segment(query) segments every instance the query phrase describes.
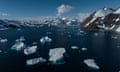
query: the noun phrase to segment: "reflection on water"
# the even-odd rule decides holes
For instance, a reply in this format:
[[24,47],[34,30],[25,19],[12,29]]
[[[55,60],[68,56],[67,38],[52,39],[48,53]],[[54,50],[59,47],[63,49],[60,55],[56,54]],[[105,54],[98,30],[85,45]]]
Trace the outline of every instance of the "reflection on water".
[[[120,35],[119,33],[111,32],[106,32],[102,31],[98,32],[84,32],[77,28],[65,28],[49,27],[44,27],[42,28],[22,28],[18,30],[19,29],[13,29],[2,31],[0,31],[0,38],[2,39],[6,39],[9,41],[1,43],[0,44],[0,68],[0,72],[41,72],[39,71],[43,72],[47,71],[52,72],[66,72],[71,71],[90,72],[118,72],[120,69]],[[48,59],[49,59],[49,55],[48,54],[50,49],[55,48],[61,48],[59,47],[65,48],[67,53],[65,59],[66,63],[61,65],[50,65]],[[23,51],[14,51],[10,49],[12,45],[14,45],[16,41],[16,39],[19,39],[20,37],[24,37],[24,43],[28,46],[33,46],[34,44],[38,46],[37,52],[31,55],[26,56]],[[38,57],[42,57],[46,59],[47,61],[46,63],[42,64],[38,64],[31,66],[26,66],[26,60],[33,58],[37,58]],[[89,68],[82,62],[86,59],[94,59],[96,63],[100,68],[101,69],[96,70]],[[47,36],[51,38],[52,40],[52,42],[45,43],[44,45],[41,44],[40,39],[41,38],[45,36]],[[75,46],[79,48],[74,49],[70,48],[73,47]],[[86,50],[81,50],[84,48],[86,48]]]

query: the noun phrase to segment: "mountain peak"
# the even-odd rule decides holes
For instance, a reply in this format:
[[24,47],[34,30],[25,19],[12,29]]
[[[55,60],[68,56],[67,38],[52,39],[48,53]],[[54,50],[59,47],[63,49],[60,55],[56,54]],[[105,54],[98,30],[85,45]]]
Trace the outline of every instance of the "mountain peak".
[[97,10],[94,15],[96,17],[102,17],[107,15],[113,12],[113,9],[109,8],[102,8],[98,10]]
[[119,8],[112,13],[116,14],[120,14],[120,8]]

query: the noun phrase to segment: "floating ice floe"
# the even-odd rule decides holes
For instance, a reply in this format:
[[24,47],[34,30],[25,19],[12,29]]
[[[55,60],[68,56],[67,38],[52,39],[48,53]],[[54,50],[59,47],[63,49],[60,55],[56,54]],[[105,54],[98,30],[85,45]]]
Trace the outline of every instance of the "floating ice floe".
[[99,34],[98,33],[94,33],[94,36],[98,36]]
[[112,36],[113,39],[118,39],[118,36]]
[[65,63],[64,59],[63,61],[64,55],[62,55],[66,53],[66,50],[63,48],[56,48],[54,49],[50,49],[49,54],[49,60],[51,64],[64,64]]
[[83,62],[89,67],[95,69],[100,69],[100,67],[96,64],[94,59],[85,59]]
[[71,37],[71,35],[68,35],[68,37]]
[[22,42],[17,42],[10,48],[17,51],[23,50],[21,49],[24,49],[25,45],[23,42]]
[[82,51],[87,51],[87,48],[81,48]]
[[19,29],[18,27],[17,31],[21,31],[20,27]]
[[37,50],[37,46],[32,46],[24,49],[24,53],[25,55],[29,55],[35,53]]
[[78,49],[80,47],[74,46],[70,47],[73,49]]
[[52,39],[47,36],[43,37],[40,39],[41,44],[42,43],[43,44],[47,42],[52,42]]
[[22,36],[18,39],[16,39],[16,42],[20,41],[18,42],[24,41],[25,41],[25,40],[24,36]]
[[47,60],[41,57],[37,57],[39,58],[35,58],[27,60],[26,63],[28,65],[34,65],[40,63],[45,63]]
[[0,50],[0,54],[2,51],[3,50]]
[[31,43],[34,45],[35,45],[38,43],[36,42]]
[[9,40],[5,38],[5,39],[0,38],[0,43],[4,43],[8,41]]

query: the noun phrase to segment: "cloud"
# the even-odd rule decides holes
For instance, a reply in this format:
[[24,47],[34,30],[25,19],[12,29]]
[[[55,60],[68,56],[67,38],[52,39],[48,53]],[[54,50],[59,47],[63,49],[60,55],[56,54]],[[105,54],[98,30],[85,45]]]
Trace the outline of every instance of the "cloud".
[[74,7],[69,5],[64,5],[64,4],[60,6],[57,8],[57,12],[58,10],[57,16],[60,16],[64,13],[71,11],[73,8],[74,10]]
[[79,13],[78,12],[77,17],[80,21],[81,22],[87,18],[91,13]]

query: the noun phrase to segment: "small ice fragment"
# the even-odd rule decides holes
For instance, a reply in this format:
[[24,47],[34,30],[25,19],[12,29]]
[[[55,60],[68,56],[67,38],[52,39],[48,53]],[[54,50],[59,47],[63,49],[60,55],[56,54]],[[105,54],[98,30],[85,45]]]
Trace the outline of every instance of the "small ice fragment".
[[52,39],[47,36],[43,37],[40,39],[41,44],[42,43],[43,44],[47,42],[52,42]]
[[49,54],[49,61],[53,64],[64,64],[64,59],[63,61],[64,55],[63,54],[67,51],[63,48],[56,48],[54,49],[50,49]]
[[4,43],[8,41],[8,39],[4,39],[0,38],[0,43]]
[[3,50],[0,50],[0,54],[2,51]]
[[98,36],[98,33],[94,33],[95,36]]
[[17,51],[18,51],[22,50],[25,46],[26,45],[22,42],[17,42],[10,48]]
[[38,43],[36,42],[31,43],[35,45]]
[[18,27],[17,31],[21,31],[20,27],[19,29]]
[[46,36],[43,38],[47,41],[45,42],[52,42],[52,39],[47,36]]
[[68,37],[71,37],[71,35],[68,35]]
[[16,39],[16,42],[21,41],[19,42],[24,41],[25,41],[25,40],[24,36],[22,36],[18,39]]
[[77,46],[73,46],[70,48],[74,49],[78,49],[78,47]]
[[113,39],[118,39],[118,37],[116,36],[112,36]]
[[80,30],[80,33],[84,33],[84,31]]
[[85,51],[87,50],[87,48],[83,48],[80,50]]
[[40,41],[43,45],[45,42],[46,42],[44,38],[41,38]]
[[40,63],[45,63],[47,60],[41,57],[37,57],[39,58],[35,58],[27,60],[26,63],[28,65],[34,65]]
[[83,62],[89,67],[95,69],[100,69],[100,67],[96,64],[94,59],[85,59]]
[[24,49],[24,53],[25,55],[29,55],[35,53],[37,50],[37,46],[32,46]]

